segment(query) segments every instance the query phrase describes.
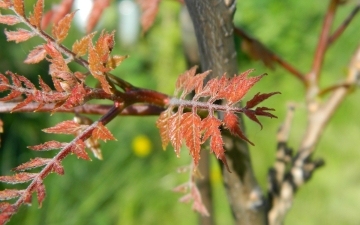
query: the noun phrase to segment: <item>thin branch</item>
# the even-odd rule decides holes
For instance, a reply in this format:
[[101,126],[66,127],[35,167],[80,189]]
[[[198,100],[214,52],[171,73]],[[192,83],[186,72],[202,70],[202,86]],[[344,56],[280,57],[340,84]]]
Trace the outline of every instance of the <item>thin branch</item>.
[[[80,134],[76,137],[69,143],[54,157],[47,164],[36,176],[26,189],[25,189],[23,194],[19,198],[12,206],[14,211],[11,213],[15,213],[18,210],[20,206],[26,202],[26,198],[33,193],[36,188],[37,184],[40,182],[52,172],[55,165],[63,160],[67,156],[71,153],[71,150],[74,144],[79,140],[84,141],[92,135],[92,131],[97,127],[99,123],[106,124],[116,117],[123,109],[124,105],[120,103],[116,103],[103,117],[96,121],[92,124]],[[7,221],[0,221],[4,223]],[[5,219],[11,219],[10,218]]]
[[[84,104],[84,105],[69,109],[70,108],[60,107],[56,109],[56,112],[67,113],[77,113],[103,115],[107,113],[111,109],[112,105],[88,104]],[[159,106],[151,105],[131,105],[124,109],[118,116],[144,116],[159,115],[165,109]],[[33,102],[12,113],[21,112],[51,112],[54,108],[56,104],[47,104],[38,109],[39,105],[38,103]],[[12,111],[12,109],[19,103],[11,102],[0,102],[0,113],[8,113]]]
[[328,40],[328,41],[327,45],[330,46],[334,41],[338,39],[338,38],[344,31],[348,26],[349,24],[357,14],[360,10],[360,3],[356,5],[356,6],[350,14],[339,27],[330,37]]
[[307,75],[307,79],[310,84],[311,87],[316,87],[319,80],[321,68],[323,63],[325,53],[327,49],[328,45],[328,41],[335,14],[338,5],[340,0],[331,0],[326,14],[325,17],[324,22],[321,33],[319,39],[317,48],[315,54],[313,64],[311,71]]
[[258,40],[252,37],[243,30],[241,28],[235,27],[234,28],[235,34],[241,37],[247,41],[252,43],[256,43],[261,46],[261,50],[265,51],[260,54],[266,53],[271,59],[272,60],[276,62],[286,70],[292,74],[297,78],[306,86],[306,82],[304,74],[302,73],[289,63],[284,60],[279,56],[273,52]]
[[340,88],[344,88],[342,87],[348,88],[352,85],[346,83],[343,83],[339,84],[333,85],[324,89],[320,91],[319,90],[318,96],[320,96],[318,97],[323,96],[328,93],[332,92],[337,89]]

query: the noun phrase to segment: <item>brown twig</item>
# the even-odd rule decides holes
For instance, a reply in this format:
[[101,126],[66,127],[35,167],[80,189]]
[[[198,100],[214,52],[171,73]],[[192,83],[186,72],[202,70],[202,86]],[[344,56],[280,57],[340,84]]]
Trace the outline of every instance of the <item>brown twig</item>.
[[353,10],[349,15],[339,27],[330,37],[328,40],[328,41],[327,45],[330,46],[334,41],[338,39],[338,38],[348,26],[349,24],[357,14],[360,10],[360,3],[356,5],[356,6]]
[[[327,49],[329,36],[333,22],[336,10],[339,3],[339,0],[331,0],[326,14],[325,17],[324,22],[320,36],[315,54],[312,68],[310,72],[311,73],[308,73],[306,78],[308,81],[311,89],[317,89],[317,83],[318,83],[323,62],[325,53]],[[314,96],[315,91],[311,90],[311,95],[310,97]]]
[[302,73],[289,63],[284,60],[279,56],[273,52],[264,45],[258,40],[252,37],[243,30],[241,28],[235,27],[234,26],[234,30],[235,34],[242,38],[251,43],[256,43],[257,45],[261,45],[261,49],[274,61],[276,62],[285,69],[292,74],[297,78],[304,84],[306,84],[305,76]]

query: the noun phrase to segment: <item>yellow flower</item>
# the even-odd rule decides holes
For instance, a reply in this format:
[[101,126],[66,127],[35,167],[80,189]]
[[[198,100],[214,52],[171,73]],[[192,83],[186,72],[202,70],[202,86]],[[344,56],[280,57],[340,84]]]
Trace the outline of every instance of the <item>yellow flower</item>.
[[139,157],[145,157],[149,155],[151,151],[152,145],[150,140],[147,136],[143,135],[137,135],[132,141],[132,149],[135,155]]

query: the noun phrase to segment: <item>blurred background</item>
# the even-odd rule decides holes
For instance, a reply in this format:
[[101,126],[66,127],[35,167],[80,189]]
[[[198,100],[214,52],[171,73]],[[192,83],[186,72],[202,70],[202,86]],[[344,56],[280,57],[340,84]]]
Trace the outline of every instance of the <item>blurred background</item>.
[[[8,224],[36,224],[43,225],[77,224],[197,224],[197,214],[191,210],[191,205],[176,202],[181,195],[170,190],[187,181],[189,175],[176,173],[177,168],[188,165],[191,161],[187,149],[183,149],[181,158],[177,158],[172,149],[162,150],[160,138],[155,123],[157,117],[118,117],[107,126],[118,140],[101,144],[104,159],[100,161],[93,157],[91,162],[80,160],[73,155],[64,159],[65,176],[51,174],[45,180],[47,196],[40,210],[34,194],[32,207],[23,206]],[[344,102],[329,123],[314,156],[325,159],[326,165],[314,173],[313,177],[297,194],[292,208],[286,219],[285,224],[299,225],[332,224],[360,224],[360,218],[360,147],[359,92],[353,92]],[[112,1],[111,7],[107,8],[95,30],[116,30],[117,40],[114,54],[131,55],[113,73],[137,86],[156,90],[172,95],[176,78],[188,68],[184,56],[179,19],[181,5],[175,1],[162,1],[153,27],[145,35],[141,35],[139,20],[139,9],[130,1]],[[310,68],[328,1],[279,1],[256,0],[252,1],[238,1],[234,24],[241,27],[304,73]],[[270,98],[264,105],[275,108],[278,119],[262,118],[263,130],[255,123],[245,120],[248,138],[257,145],[251,148],[252,161],[259,182],[265,192],[267,171],[273,165],[276,148],[276,133],[285,116],[287,103],[292,102],[298,103],[289,143],[291,147],[299,145],[306,123],[304,102],[304,90],[300,82],[285,70],[279,67],[274,70],[265,67],[262,62],[252,60],[239,49],[239,71],[255,68],[254,76],[267,72],[268,76],[255,86],[245,98],[246,101],[259,91],[264,92],[279,91],[283,94]],[[63,120],[72,119],[74,115],[57,113],[52,116],[48,113],[14,113],[0,115],[5,124],[0,151],[0,175],[11,175],[10,169],[35,157],[52,157],[56,152],[39,153],[28,150],[25,146],[36,145],[50,140],[69,141],[70,136],[44,134],[41,129],[52,126]],[[325,87],[345,79],[350,58],[360,42],[360,16],[357,16],[349,27],[327,53],[322,74],[321,86]],[[44,61],[35,65],[25,65],[23,61],[31,49],[43,41],[36,37],[22,44],[7,43],[2,31],[0,37],[0,72],[11,71],[25,76],[36,83],[38,74],[49,84],[48,63]],[[232,218],[223,187],[218,163],[212,155],[211,179],[215,201],[215,215],[217,224],[232,224]],[[76,6],[79,10],[65,44],[69,48],[75,40],[83,37],[87,12],[90,8],[91,1],[80,0]],[[356,4],[350,3],[339,8],[334,25],[339,26]],[[35,0],[26,0],[27,11],[31,10]],[[45,9],[50,9],[57,1],[46,1]],[[85,70],[72,62],[71,69],[81,71]],[[1,189],[23,187],[0,184]],[[0,25],[1,30],[14,28]],[[95,85],[95,80],[88,79],[89,84]],[[237,39],[237,45],[241,46],[241,40]],[[95,121],[98,116],[91,116]]]

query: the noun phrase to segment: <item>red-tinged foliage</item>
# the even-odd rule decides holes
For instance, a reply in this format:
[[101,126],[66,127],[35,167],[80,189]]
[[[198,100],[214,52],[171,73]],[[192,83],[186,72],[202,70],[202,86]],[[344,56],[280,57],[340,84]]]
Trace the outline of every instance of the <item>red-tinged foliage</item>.
[[239,126],[239,119],[235,114],[230,112],[226,112],[224,116],[224,120],[223,120],[227,129],[230,131],[232,135],[236,135],[242,139],[246,141],[252,145],[254,146],[254,144],[249,140],[246,137]]
[[219,127],[221,126],[222,122],[218,119],[213,116],[210,115],[204,119],[201,124],[201,130],[205,132],[204,133],[202,139],[202,143],[203,143],[208,139],[210,138],[210,151],[215,153],[216,157],[222,161],[226,167],[228,171],[230,171],[229,167],[228,167],[225,155],[224,144],[221,133]]
[[103,12],[110,4],[110,0],[94,0],[94,3],[87,22],[86,28],[86,32],[89,33],[93,30],[100,19]]
[[142,10],[141,22],[143,29],[143,33],[146,33],[148,30],[152,25],[153,24],[158,11],[159,4],[161,0],[138,0],[138,4],[139,3]]
[[165,150],[170,140],[169,130],[170,130],[169,122],[168,121],[171,115],[171,114],[168,109],[162,113],[160,115],[157,121],[156,120],[156,125],[160,132],[161,139],[162,143],[162,148]]
[[79,158],[81,158],[87,160],[91,160],[85,150],[86,145],[85,144],[82,140],[77,140],[76,142],[72,144],[71,148],[71,152],[75,154]]
[[35,33],[21,28],[20,28],[16,31],[9,31],[5,30],[5,33],[8,41],[16,41],[14,42],[19,43],[21,42],[26,41],[35,35]]
[[110,56],[107,62],[106,63],[106,67],[110,69],[110,70],[114,70],[116,68],[127,58],[128,58],[128,55],[123,56],[115,55],[114,56]]
[[48,128],[41,130],[47,133],[68,134],[72,134],[75,135],[79,130],[85,128],[83,127],[87,125],[81,125],[71,120],[67,120],[59,123],[53,127]]
[[68,14],[71,10],[74,0],[62,0],[60,5],[58,5],[54,7],[44,15],[41,26],[44,30],[46,28],[51,21],[55,24],[59,24],[57,23]]
[[106,142],[108,140],[116,140],[116,139],[106,127],[100,122],[99,122],[96,127],[93,131],[92,133],[92,137],[95,139],[99,139],[104,141]]
[[[180,112],[178,112],[174,114],[170,116],[170,117],[168,120],[168,124],[167,126],[169,127],[168,136],[166,139],[169,139],[172,145],[177,156],[178,158],[180,155],[180,148],[181,150],[183,136],[182,135],[182,123],[181,119],[182,117]],[[167,111],[163,112],[164,113]]]
[[24,1],[22,0],[13,0],[13,6],[16,13],[22,16],[25,16],[24,7]]
[[43,45],[38,45],[40,46],[36,46],[28,55],[24,62],[28,64],[34,64],[38,63],[43,60],[46,56],[47,53]]
[[11,4],[10,0],[2,0],[4,1],[0,1],[0,8],[5,8],[6,9],[10,7],[11,5]]
[[261,94],[258,92],[252,99],[247,102],[245,108],[249,109],[254,107],[263,101],[272,96],[276,94],[280,94],[280,92],[274,92]]
[[181,119],[182,129],[180,129],[182,138],[185,139],[186,146],[189,148],[191,154],[194,161],[195,166],[197,166],[200,158],[201,140],[200,141],[201,135],[200,131],[201,123],[201,118],[193,111],[194,112],[189,112],[182,114]]
[[30,14],[29,19],[30,23],[40,29],[41,29],[41,23],[43,11],[44,5],[44,0],[38,0],[34,7],[34,11],[33,14]]
[[91,43],[90,42],[88,52],[89,50],[89,68],[91,73],[96,79],[100,81],[102,88],[106,93],[110,94],[112,93],[111,88],[106,78],[106,74],[103,72],[107,72],[108,71],[103,64],[99,55],[95,50],[95,49]]
[[64,170],[63,166],[62,166],[60,161],[56,160],[55,160],[52,165],[52,171],[55,172],[60,175],[64,175]]
[[69,14],[68,14],[63,18],[56,24],[53,26],[52,30],[52,34],[58,43],[60,43],[65,39],[68,34],[68,30],[69,32],[71,22],[76,12],[76,11]]
[[11,184],[22,183],[24,183],[32,180],[39,174],[35,173],[28,173],[22,172],[24,173],[18,173],[12,176],[0,176],[0,181],[3,182]]
[[20,18],[16,16],[10,15],[1,15],[0,13],[0,23],[8,25],[14,25],[21,22]]
[[56,141],[48,141],[43,144],[32,146],[28,146],[29,149],[37,151],[46,151],[58,149],[65,147],[65,145],[68,143],[63,143]]
[[37,199],[39,204],[39,208],[43,207],[42,206],[42,203],[46,195],[45,187],[42,181],[40,180],[38,180],[36,184],[35,189],[37,193]]
[[0,191],[0,200],[8,200],[19,197],[19,196],[23,194],[23,191],[22,190],[10,189],[5,189],[7,190]]
[[86,54],[87,50],[88,50],[89,44],[92,40],[96,33],[97,32],[93,32],[80,39],[80,41],[76,40],[72,47],[72,51],[76,54],[76,57],[80,57]]
[[17,167],[12,170],[15,171],[23,171],[28,170],[39,167],[43,166],[49,163],[52,160],[49,158],[42,158],[36,157],[38,158],[33,159],[28,162],[24,163]]
[[69,97],[63,105],[66,108],[72,108],[76,106],[80,105],[84,102],[84,98],[86,95],[86,91],[83,83],[78,83],[80,84],[75,85],[75,87],[71,88],[71,93]]
[[209,213],[206,208],[202,201],[200,193],[196,185],[193,185],[191,189],[191,195],[192,197],[194,202],[193,203],[192,209],[198,212],[202,215],[205,216],[209,216]]
[[10,203],[4,202],[5,203],[0,203],[0,212],[1,210],[0,219],[0,224],[4,224],[9,220],[12,215],[16,213],[17,210],[15,206],[11,205]]
[[[210,138],[210,151],[215,154],[218,159],[222,160],[228,169],[223,142],[220,129],[222,125],[233,134],[253,145],[255,145],[246,138],[239,125],[239,119],[236,113],[243,113],[252,120],[261,124],[256,116],[266,116],[272,118],[277,118],[269,112],[274,109],[263,107],[259,107],[254,110],[250,108],[260,103],[264,100],[280,92],[275,92],[267,94],[257,94],[247,104],[248,107],[243,108],[235,106],[244,96],[254,84],[256,84],[265,74],[255,77],[246,78],[252,70],[247,71],[231,78],[227,78],[224,74],[220,79],[216,78],[209,80],[205,86],[203,86],[203,81],[210,71],[195,75],[196,73],[196,66],[180,75],[176,83],[175,97],[181,92],[180,99],[173,98],[170,102],[168,109],[161,114],[157,122],[164,148],[170,140],[178,157],[184,138],[186,144],[193,158],[195,167],[197,166],[200,155],[201,144]],[[197,109],[207,110],[209,113],[205,119],[201,119],[197,114]],[[216,118],[214,114],[217,111],[222,111],[224,115],[223,121]],[[186,100],[186,96],[195,90],[195,94],[191,100]],[[217,100],[223,100],[225,105],[218,105],[213,103]],[[191,112],[182,112],[186,108],[191,108]],[[203,98],[203,102],[199,101]],[[174,109],[178,111],[174,113]]]

